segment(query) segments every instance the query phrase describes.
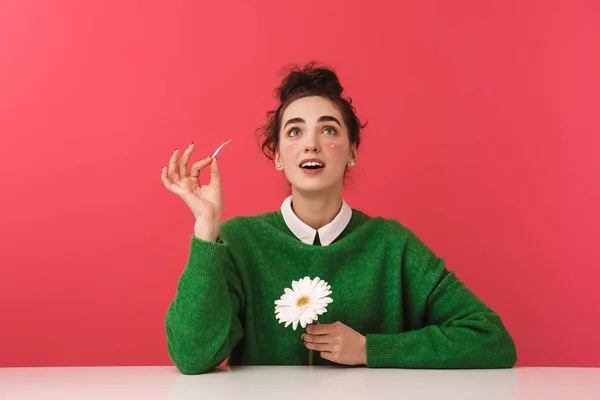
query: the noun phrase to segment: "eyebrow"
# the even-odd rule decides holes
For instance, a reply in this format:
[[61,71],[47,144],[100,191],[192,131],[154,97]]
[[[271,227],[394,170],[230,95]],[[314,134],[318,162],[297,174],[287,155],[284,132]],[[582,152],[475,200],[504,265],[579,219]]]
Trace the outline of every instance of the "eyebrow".
[[[341,128],[341,124],[338,119],[332,116],[321,116],[318,120],[318,122],[336,122]],[[296,118],[292,118],[287,121],[284,126],[284,129],[287,125],[291,124],[296,123],[305,123],[305,120],[301,118],[297,117]]]
[[305,121],[301,118],[295,117],[297,118],[292,118],[287,121],[284,126],[284,129],[287,125],[291,124],[298,123],[305,123]]

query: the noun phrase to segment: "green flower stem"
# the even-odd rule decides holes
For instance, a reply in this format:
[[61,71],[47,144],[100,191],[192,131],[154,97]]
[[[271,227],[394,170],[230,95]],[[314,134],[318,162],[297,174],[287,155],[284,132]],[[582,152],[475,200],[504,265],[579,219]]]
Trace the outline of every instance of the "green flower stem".
[[[314,365],[314,352],[311,348],[311,350],[309,350],[309,361],[308,365]],[[319,324],[319,321],[317,320],[312,323],[316,324]]]

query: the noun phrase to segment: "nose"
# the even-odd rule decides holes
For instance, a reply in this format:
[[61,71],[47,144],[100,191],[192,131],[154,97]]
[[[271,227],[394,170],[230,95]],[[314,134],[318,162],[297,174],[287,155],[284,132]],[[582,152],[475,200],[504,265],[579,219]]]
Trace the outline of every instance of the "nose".
[[305,144],[304,151],[305,153],[312,152],[319,152],[320,150],[320,146],[319,142],[318,135],[309,135]]
[[318,152],[318,147],[315,145],[309,145],[305,146],[305,152]]

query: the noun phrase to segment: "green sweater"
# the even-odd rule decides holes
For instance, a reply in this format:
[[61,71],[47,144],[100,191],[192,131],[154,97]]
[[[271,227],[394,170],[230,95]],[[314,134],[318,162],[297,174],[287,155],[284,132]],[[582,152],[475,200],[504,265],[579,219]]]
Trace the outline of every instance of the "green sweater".
[[[179,280],[175,298],[169,307],[165,320],[168,352],[175,366],[184,374],[198,374],[207,372],[219,365],[229,356],[228,365],[306,365],[309,352],[304,346],[300,335],[306,330],[286,328],[275,317],[275,302],[294,281],[309,275],[311,279],[318,277],[330,283],[332,302],[319,318],[320,323],[341,322],[365,336],[367,345],[367,367],[426,368],[510,368],[516,364],[516,351],[514,343],[498,315],[473,294],[417,236],[393,219],[374,218],[354,209],[352,217],[343,233],[329,246],[307,245],[298,240],[286,226],[280,211],[266,213],[250,217],[235,217],[223,222],[218,242],[206,242],[192,236],[188,262]],[[335,364],[319,357],[317,352],[314,362],[318,365]]]

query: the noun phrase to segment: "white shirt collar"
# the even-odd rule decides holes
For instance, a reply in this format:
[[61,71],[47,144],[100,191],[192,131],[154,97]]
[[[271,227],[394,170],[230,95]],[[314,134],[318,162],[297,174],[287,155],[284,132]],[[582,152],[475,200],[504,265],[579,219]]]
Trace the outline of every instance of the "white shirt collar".
[[[292,210],[292,196],[288,196],[283,202],[281,206],[282,215],[286,224],[292,233],[305,244],[313,245],[317,231],[300,220]],[[342,199],[342,206],[336,217],[328,224],[319,229],[318,232],[321,245],[326,246],[332,243],[343,231],[349,223],[352,215],[352,208]]]

